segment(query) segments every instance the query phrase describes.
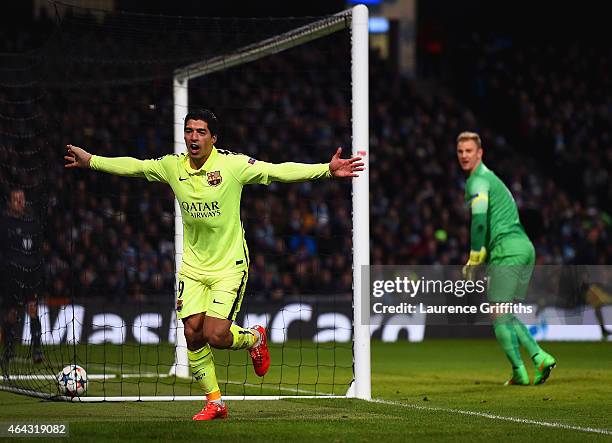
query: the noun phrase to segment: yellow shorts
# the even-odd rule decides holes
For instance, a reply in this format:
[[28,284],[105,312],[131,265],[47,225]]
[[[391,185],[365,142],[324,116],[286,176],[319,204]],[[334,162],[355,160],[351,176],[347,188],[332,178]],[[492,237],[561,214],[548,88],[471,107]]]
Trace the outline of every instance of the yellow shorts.
[[181,319],[199,313],[206,313],[207,316],[234,321],[240,309],[249,273],[245,270],[240,272],[211,276],[205,276],[195,279],[182,273],[178,273],[178,282],[176,304],[177,317]]

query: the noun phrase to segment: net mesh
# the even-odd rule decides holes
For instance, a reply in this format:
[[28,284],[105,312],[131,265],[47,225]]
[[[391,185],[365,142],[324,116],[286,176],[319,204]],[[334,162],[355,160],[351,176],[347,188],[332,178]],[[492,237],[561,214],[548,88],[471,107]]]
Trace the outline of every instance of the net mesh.
[[[87,10],[54,3],[57,21],[44,46],[36,52],[14,57],[2,65],[1,98],[11,111],[0,117],[3,194],[18,186],[27,186],[29,201],[45,231],[40,253],[44,264],[44,278],[38,291],[42,362],[35,361],[32,343],[38,337],[22,304],[17,308],[19,321],[13,338],[15,353],[6,362],[2,387],[15,387],[57,395],[55,376],[66,364],[78,364],[87,370],[89,397],[201,395],[197,382],[168,375],[176,355],[174,208],[174,196],[167,185],[79,170],[64,171],[62,157],[66,143],[84,147],[97,155],[154,158],[172,152],[174,120],[172,97],[172,74],[175,69],[227,53],[313,22],[319,18],[245,19],[174,17]],[[246,351],[214,351],[219,383],[225,395],[345,394],[352,379],[352,290],[350,182],[320,182],[245,187],[241,215],[251,253],[249,281],[237,323],[246,326],[263,323],[270,329],[272,367],[264,379],[255,377]],[[217,146],[271,162],[327,162],[337,146],[350,146],[350,34],[345,30],[256,61],[215,72],[189,82],[189,107],[213,109],[221,121]]]
[[[53,203],[48,192],[49,175],[44,168],[50,157],[48,141],[46,135],[49,129],[49,122],[44,110],[49,98],[41,85],[40,60],[34,57],[25,57],[2,53],[0,65],[0,101],[2,108],[0,115],[0,185],[2,192],[0,223],[1,269],[0,317],[2,344],[0,363],[3,379],[12,371],[17,371],[22,378],[34,376],[38,371],[30,364],[34,360],[43,371],[49,370],[49,362],[41,357],[41,330],[39,321],[30,321],[30,316],[36,318],[37,297],[42,288],[44,242],[49,226],[47,217]],[[27,331],[22,345],[16,345],[22,329]]]

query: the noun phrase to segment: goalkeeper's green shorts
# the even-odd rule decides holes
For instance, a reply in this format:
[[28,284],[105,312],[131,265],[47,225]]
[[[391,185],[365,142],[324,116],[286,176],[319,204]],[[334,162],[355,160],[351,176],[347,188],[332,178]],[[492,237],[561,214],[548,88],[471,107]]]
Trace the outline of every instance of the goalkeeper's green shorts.
[[248,275],[247,270],[242,271],[203,276],[196,278],[181,271],[178,275],[178,282],[176,304],[177,318],[182,319],[200,313],[205,313],[207,316],[234,321],[240,309],[245,291]]
[[522,301],[525,299],[535,264],[535,250],[532,243],[528,238],[517,237],[504,240],[498,244],[492,249],[487,269],[488,283],[487,297],[489,302],[494,303],[499,303],[510,302],[514,300]]

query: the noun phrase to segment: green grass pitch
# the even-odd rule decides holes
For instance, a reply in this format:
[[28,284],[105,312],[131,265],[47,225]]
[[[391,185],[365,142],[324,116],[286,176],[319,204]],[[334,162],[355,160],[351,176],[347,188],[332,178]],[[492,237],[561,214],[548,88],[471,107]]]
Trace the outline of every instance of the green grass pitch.
[[[612,354],[609,343],[545,343],[544,348],[558,358],[558,366],[543,386],[505,387],[501,384],[509,374],[508,365],[494,340],[429,340],[421,343],[388,343],[372,342],[372,395],[384,402],[368,402],[351,399],[304,399],[273,401],[229,401],[229,419],[210,422],[191,422],[190,417],[201,408],[201,402],[150,402],[77,404],[45,401],[0,391],[0,423],[23,422],[68,422],[71,440],[76,441],[226,441],[325,441],[344,442],[381,440],[385,441],[586,441],[612,441]],[[334,360],[344,366],[351,350],[323,347],[304,351],[284,350],[283,366],[277,366],[263,384],[239,366],[235,375],[227,371],[219,378],[242,378],[250,387],[223,385],[225,389],[234,393],[279,393],[280,371],[285,371],[289,387],[314,387],[339,393],[350,374],[350,368],[324,369]],[[133,361],[109,346],[106,357],[123,359],[125,367],[138,361],[141,366],[149,357],[141,355]],[[129,393],[140,386],[138,382],[122,387]],[[169,363],[160,359],[159,364],[162,372]],[[192,393],[192,385],[184,384],[185,393]],[[222,366],[225,356],[221,355],[216,362]],[[320,364],[310,366],[314,358]],[[275,349],[275,359],[281,350]]]

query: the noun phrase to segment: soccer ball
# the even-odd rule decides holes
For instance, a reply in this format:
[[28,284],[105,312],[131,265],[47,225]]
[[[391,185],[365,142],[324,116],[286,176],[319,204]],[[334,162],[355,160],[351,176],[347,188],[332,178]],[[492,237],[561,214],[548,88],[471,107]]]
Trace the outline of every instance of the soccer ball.
[[77,365],[70,365],[63,368],[63,369],[57,376],[58,385],[60,393],[72,397],[81,396],[85,393],[87,384],[87,375],[85,370],[81,367]]

